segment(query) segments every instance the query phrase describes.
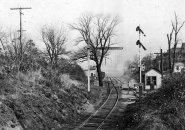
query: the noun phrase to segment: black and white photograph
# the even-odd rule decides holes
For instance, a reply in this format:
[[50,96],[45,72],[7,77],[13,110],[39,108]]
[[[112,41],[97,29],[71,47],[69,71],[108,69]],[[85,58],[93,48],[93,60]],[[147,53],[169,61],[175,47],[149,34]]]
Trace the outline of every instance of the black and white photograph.
[[185,12],[185,0],[0,0],[0,130],[185,130]]

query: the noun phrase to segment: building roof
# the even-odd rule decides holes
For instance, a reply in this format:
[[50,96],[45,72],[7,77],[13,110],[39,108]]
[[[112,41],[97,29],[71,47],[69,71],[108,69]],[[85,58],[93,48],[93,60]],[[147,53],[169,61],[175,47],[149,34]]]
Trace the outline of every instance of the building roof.
[[144,74],[148,73],[149,71],[153,70],[160,74],[162,73],[158,70],[159,69],[151,68],[150,69],[144,72]]
[[[185,53],[185,43],[183,43],[182,42],[181,47],[177,47],[176,49],[176,53]],[[171,50],[172,53],[174,50],[174,48],[169,49]],[[168,51],[169,51],[169,50],[168,49]]]
[[[177,47],[175,51],[176,53],[180,53],[181,52],[181,48]],[[169,49],[171,50],[171,54],[172,52],[173,54],[174,48]]]
[[181,53],[185,53],[185,43],[182,43],[181,49]]

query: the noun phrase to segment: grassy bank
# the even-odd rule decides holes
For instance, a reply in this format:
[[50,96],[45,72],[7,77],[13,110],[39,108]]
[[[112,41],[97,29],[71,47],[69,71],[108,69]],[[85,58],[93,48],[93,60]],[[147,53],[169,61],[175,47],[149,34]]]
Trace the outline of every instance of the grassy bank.
[[19,127],[20,130],[22,128],[28,130],[38,130],[45,129],[43,130],[60,129],[64,128],[71,129],[79,118],[82,116],[82,111],[85,111],[86,108],[84,106],[87,102],[94,103],[98,101],[100,97],[101,91],[100,89],[93,89],[92,93],[88,93],[86,84],[82,82],[76,80],[72,80],[69,75],[65,75],[53,73],[37,71],[30,71],[26,73],[20,72],[14,75],[1,75],[0,84],[0,129],[7,128],[14,128]]
[[128,105],[126,109],[123,113],[123,115],[119,124],[122,129],[127,130],[184,130],[185,128],[185,74],[180,74],[182,75],[174,75],[171,77],[167,77],[163,80],[163,84],[161,88],[159,90],[148,93],[141,101],[140,103],[138,102]]

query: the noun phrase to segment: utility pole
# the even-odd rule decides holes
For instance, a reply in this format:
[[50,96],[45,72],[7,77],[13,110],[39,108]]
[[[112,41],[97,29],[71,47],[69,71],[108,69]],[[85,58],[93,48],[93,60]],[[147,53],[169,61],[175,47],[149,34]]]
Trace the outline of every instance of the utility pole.
[[[87,51],[88,55],[87,53],[88,67],[88,75],[87,73],[88,77],[88,92],[90,92],[90,46],[88,43]],[[104,47],[104,49],[115,50],[123,50],[123,47]],[[98,50],[102,50],[102,47],[97,47]]]
[[153,54],[158,54],[156,55],[160,54],[160,61],[161,59],[160,64],[160,70],[163,78],[163,53],[162,49],[160,49],[160,53],[155,53]]
[[88,64],[88,92],[90,92],[90,48],[89,44],[87,49],[88,53],[87,56]]
[[[22,10],[27,9],[31,9],[31,7],[21,7],[17,8],[9,8],[12,10],[19,10],[20,16],[20,30],[18,30],[20,33],[20,38],[19,36],[20,43],[20,47],[21,53],[20,51],[21,55],[22,56],[23,52],[22,48],[23,50],[22,39],[22,31],[26,31],[24,30],[22,30],[22,14],[23,16]],[[23,57],[21,57],[21,58],[22,58]]]

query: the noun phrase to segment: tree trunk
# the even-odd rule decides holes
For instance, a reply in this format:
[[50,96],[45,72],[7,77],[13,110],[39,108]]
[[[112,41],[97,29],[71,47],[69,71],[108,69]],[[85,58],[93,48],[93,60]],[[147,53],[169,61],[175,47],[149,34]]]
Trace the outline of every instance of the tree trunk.
[[172,65],[171,72],[173,72],[175,61],[176,56],[175,55],[175,50],[173,54]]
[[169,62],[169,66],[170,74],[172,75],[173,70],[172,67],[171,54],[171,46],[172,42],[171,44],[172,36],[174,29],[172,27],[172,30],[170,34],[171,35],[167,34],[168,44],[169,55],[168,56],[169,60],[168,58]]
[[175,41],[174,48],[173,55],[172,68],[171,67],[172,73],[174,69],[174,65],[176,61],[176,48],[178,43],[177,42],[176,35],[175,37]]
[[171,68],[171,52],[170,48],[171,50],[170,44],[168,48],[169,52],[169,58],[168,56],[169,60],[169,66],[170,74],[172,74],[173,70]]
[[97,72],[98,76],[99,86],[101,86],[102,88],[103,84],[103,83],[101,71],[101,65],[98,65],[97,63]]

